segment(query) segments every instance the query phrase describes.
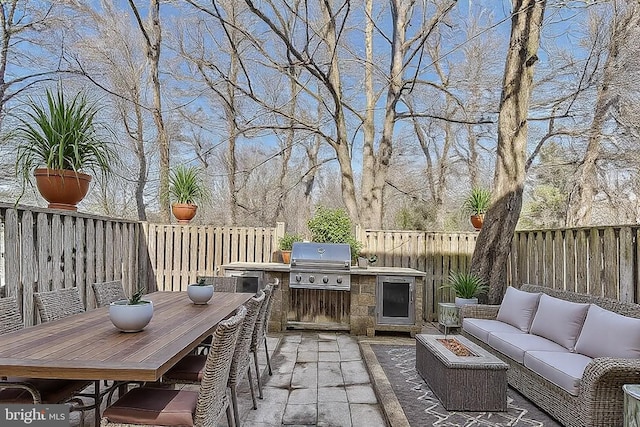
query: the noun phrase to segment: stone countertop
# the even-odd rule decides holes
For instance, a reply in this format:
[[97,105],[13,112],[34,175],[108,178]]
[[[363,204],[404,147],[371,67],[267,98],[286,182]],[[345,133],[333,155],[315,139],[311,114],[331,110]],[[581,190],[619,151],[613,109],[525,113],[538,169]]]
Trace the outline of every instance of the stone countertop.
[[[411,276],[425,277],[426,273],[425,272],[410,268],[394,267],[376,267],[360,268],[356,266],[352,266],[351,271],[351,275],[388,275]],[[253,270],[290,273],[290,265],[282,263],[270,263],[248,262],[234,262],[232,263],[222,265],[222,270]]]

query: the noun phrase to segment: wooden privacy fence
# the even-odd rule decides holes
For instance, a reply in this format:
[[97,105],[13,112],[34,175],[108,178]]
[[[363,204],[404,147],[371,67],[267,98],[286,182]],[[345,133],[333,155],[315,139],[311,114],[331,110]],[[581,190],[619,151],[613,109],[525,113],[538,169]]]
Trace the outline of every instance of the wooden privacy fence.
[[195,282],[198,275],[210,276],[219,275],[219,266],[232,262],[271,262],[275,255],[279,238],[284,234],[284,223],[277,223],[276,227],[227,227],[148,224],[146,232],[150,263],[158,290],[169,290],[173,291],[186,290],[187,285]]
[[[33,325],[37,320],[32,293],[65,288],[78,287],[86,308],[94,308],[95,304],[91,283],[121,279],[128,293],[140,283],[146,284],[146,262],[139,261],[146,258],[146,247],[139,245],[141,228],[139,222],[113,219],[83,214],[28,207],[15,207],[10,204],[0,203],[0,220],[3,232],[2,241],[4,264],[4,292],[9,296],[16,296],[22,303],[21,307],[25,325]],[[143,256],[138,253],[142,248]]]
[[[151,224],[75,213],[23,207],[0,203],[0,283],[5,294],[19,297],[27,326],[37,321],[33,303],[33,292],[78,286],[87,308],[95,306],[91,283],[121,279],[128,294],[139,287],[155,290],[183,290],[200,275],[218,275],[220,265],[231,262],[278,262],[277,244],[285,229],[285,223],[277,223],[275,227],[227,227]],[[531,283],[638,303],[640,292],[640,226],[621,226],[525,231],[515,232],[507,272],[507,284]],[[477,233],[443,233],[415,231],[364,230],[357,228],[355,237],[363,243],[363,255],[377,255],[377,266],[408,267],[426,272],[423,300],[424,320],[435,320],[437,303],[451,301],[454,296],[450,290],[443,289],[450,271],[467,270],[476,244]]]
[[510,281],[515,284],[530,283],[561,289],[618,299],[622,301],[638,303],[640,292],[638,280],[640,271],[639,225],[617,226],[528,231],[517,231],[514,236],[509,267],[510,271]]

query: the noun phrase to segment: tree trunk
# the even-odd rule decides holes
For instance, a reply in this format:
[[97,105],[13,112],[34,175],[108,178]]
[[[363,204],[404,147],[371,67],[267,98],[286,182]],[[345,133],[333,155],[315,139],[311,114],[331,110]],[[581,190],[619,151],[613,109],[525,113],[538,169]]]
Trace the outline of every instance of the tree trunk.
[[546,1],[534,0],[514,0],[510,41],[506,59],[498,122],[498,133],[497,156],[492,194],[493,201],[486,215],[484,224],[477,240],[470,270],[479,275],[490,287],[488,298],[489,303],[496,304],[501,301],[505,290],[506,278],[506,266],[516,225],[521,211],[525,171],[526,149],[528,125],[527,120],[534,70],[540,39],[540,33]]

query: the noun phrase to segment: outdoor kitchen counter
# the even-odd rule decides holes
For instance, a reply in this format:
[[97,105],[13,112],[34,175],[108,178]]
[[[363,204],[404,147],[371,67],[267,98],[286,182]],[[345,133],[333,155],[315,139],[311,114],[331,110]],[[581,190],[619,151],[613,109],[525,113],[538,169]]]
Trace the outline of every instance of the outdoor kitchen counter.
[[[352,265],[350,274],[353,276],[356,275],[384,275],[407,276],[419,276],[426,277],[426,273],[421,271],[409,268],[393,267],[376,267],[360,268]],[[223,272],[229,270],[250,270],[252,271],[277,272],[290,273],[290,268],[289,264],[279,263],[269,263],[235,262],[233,263],[225,264],[221,266]]]
[[[409,332],[412,336],[421,331],[422,326],[425,272],[409,268],[393,267],[377,267],[359,268],[353,265],[350,272],[351,280],[351,287],[349,291],[330,291],[306,289],[293,289],[289,287],[290,265],[282,263],[236,262],[220,266],[223,274],[233,271],[259,271],[264,273],[264,283],[268,282],[275,278],[279,279],[280,285],[274,294],[268,330],[275,332],[291,329],[344,330],[354,335],[374,336],[377,331],[386,331]],[[388,277],[401,277],[415,280],[414,294],[415,302],[412,323],[396,324],[380,323],[377,318],[378,310],[378,278],[383,276]],[[319,306],[323,307],[320,311]]]

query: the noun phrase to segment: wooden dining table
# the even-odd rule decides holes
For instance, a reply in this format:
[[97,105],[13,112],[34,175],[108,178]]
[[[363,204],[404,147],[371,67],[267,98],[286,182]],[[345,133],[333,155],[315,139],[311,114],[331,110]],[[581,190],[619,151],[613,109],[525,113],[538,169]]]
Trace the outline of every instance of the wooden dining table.
[[0,376],[17,376],[37,378],[138,381],[156,381],[181,358],[191,352],[205,338],[213,333],[218,323],[231,315],[254,295],[249,293],[231,293],[215,292],[213,298],[206,305],[195,305],[188,298],[186,292],[155,292],[144,297],[154,304],[154,314],[149,324],[141,332],[129,333],[121,332],[114,327],[109,318],[108,307],[99,308],[51,322],[0,335]]

